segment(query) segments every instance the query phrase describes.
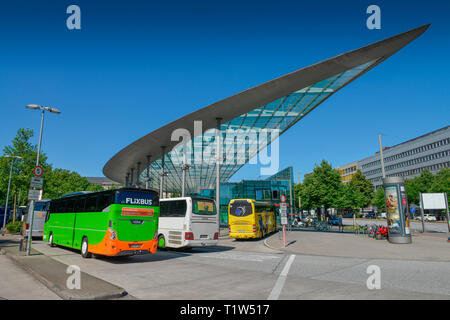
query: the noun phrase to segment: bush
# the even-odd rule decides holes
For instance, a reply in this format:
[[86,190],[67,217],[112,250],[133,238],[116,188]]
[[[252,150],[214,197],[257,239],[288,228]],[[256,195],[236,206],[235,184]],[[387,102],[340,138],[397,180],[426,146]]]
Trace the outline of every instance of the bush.
[[14,223],[11,222],[6,225],[6,229],[7,229],[9,233],[19,233],[21,230],[23,222],[19,221],[17,221]]

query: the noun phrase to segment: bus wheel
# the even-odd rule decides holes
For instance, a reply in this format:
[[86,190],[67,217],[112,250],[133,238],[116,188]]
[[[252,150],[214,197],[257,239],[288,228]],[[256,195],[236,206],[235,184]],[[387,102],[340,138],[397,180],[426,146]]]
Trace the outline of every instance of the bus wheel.
[[165,240],[164,235],[160,234],[158,237],[158,248],[161,249],[165,249]]
[[53,242],[53,233],[50,233],[49,238],[49,246],[51,247],[55,247],[55,244]]
[[82,243],[81,246],[81,254],[83,258],[89,258],[91,257],[91,253],[88,252],[88,241],[87,237],[83,237]]

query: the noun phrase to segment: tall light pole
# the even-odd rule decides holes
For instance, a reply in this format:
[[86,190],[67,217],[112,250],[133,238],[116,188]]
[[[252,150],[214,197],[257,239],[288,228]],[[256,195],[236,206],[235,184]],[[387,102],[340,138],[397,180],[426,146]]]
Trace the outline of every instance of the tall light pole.
[[383,149],[382,145],[381,134],[378,134],[379,141],[380,153],[380,158],[382,173],[382,178],[384,178],[386,177],[385,172],[384,160],[383,153]]
[[[40,165],[39,164],[40,157],[40,153],[42,138],[44,118],[45,111],[48,111],[52,113],[60,114],[62,112],[61,111],[55,108],[43,106],[32,104],[26,106],[26,108],[36,110],[42,110],[42,111],[39,140],[37,155],[36,162],[36,166]],[[31,244],[32,232],[34,220],[34,200],[31,200],[29,209],[28,213],[31,218],[30,223],[29,232],[27,242],[27,256],[30,255]]]
[[5,206],[4,218],[3,222],[2,233],[4,236],[6,229],[6,219],[8,208],[8,202],[9,198],[10,186],[12,174],[13,167],[15,159],[22,159],[22,157],[18,156],[13,156],[7,155],[3,157],[6,158],[12,158],[10,169],[9,179],[7,193],[6,201]]

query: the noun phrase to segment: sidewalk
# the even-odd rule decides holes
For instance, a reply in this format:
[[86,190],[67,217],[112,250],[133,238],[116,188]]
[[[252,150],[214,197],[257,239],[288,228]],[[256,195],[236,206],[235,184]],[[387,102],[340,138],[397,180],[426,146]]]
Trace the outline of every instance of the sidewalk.
[[16,265],[23,269],[62,299],[113,299],[122,297],[127,294],[125,290],[119,287],[85,273],[81,271],[80,283],[82,288],[78,289],[69,289],[67,286],[67,280],[74,272],[68,272],[68,266],[36,251],[32,249],[28,257],[25,252],[20,251],[16,240],[13,235],[5,238],[0,238],[0,250],[3,255],[7,257]]
[[392,259],[413,260],[436,261],[450,261],[450,244],[447,240],[447,234],[426,233],[422,234],[417,233],[412,235],[412,244],[392,244],[385,240],[377,240],[370,238],[366,235],[347,232],[343,233],[335,232],[303,231],[299,230],[287,232],[286,241],[286,248],[283,247],[283,240],[279,233],[274,234],[268,237],[264,240],[264,244],[271,249],[292,253],[311,255],[361,258],[374,259]]
[[11,261],[6,255],[0,255],[0,271],[3,276],[1,281],[0,290],[0,299],[17,300],[26,300],[30,299],[37,300],[59,300],[61,298],[44,286],[44,285]]

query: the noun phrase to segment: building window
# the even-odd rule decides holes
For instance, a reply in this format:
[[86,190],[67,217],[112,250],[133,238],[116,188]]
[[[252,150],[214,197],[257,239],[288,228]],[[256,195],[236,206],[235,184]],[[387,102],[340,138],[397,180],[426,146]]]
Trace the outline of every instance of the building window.
[[272,198],[274,199],[278,199],[279,197],[279,195],[278,190],[272,190]]

